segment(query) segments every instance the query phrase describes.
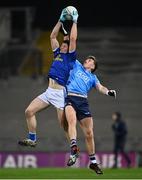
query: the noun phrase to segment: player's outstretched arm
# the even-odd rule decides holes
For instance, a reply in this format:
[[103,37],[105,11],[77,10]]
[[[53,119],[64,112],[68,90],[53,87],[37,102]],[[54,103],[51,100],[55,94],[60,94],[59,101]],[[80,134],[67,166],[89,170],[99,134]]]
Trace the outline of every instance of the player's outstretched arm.
[[76,46],[77,34],[77,27],[78,13],[76,13],[73,17],[73,23],[70,34],[70,41],[69,52],[75,51],[76,50]]
[[52,50],[54,50],[59,47],[59,43],[57,39],[58,34],[62,24],[59,20],[53,29],[51,33],[50,38]]
[[70,41],[69,52],[75,51],[76,50],[76,46],[77,34],[77,23],[73,23],[71,30],[70,37]]
[[63,9],[60,16],[59,20],[53,29],[51,34],[50,37],[51,44],[52,50],[54,50],[59,47],[59,43],[57,39],[58,34],[63,22],[65,21],[64,15],[65,11],[64,13],[65,9]]
[[116,98],[116,91],[114,90],[107,90],[109,89],[99,83],[96,85],[96,88],[100,93],[111,96],[115,98]]

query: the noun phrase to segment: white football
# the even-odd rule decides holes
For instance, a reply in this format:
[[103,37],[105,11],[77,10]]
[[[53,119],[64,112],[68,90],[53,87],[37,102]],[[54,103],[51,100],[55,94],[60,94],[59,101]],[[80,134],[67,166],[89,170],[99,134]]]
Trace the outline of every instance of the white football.
[[65,8],[66,14],[65,15],[65,19],[68,20],[72,20],[72,16],[76,14],[78,14],[78,12],[76,8],[72,6],[69,6]]

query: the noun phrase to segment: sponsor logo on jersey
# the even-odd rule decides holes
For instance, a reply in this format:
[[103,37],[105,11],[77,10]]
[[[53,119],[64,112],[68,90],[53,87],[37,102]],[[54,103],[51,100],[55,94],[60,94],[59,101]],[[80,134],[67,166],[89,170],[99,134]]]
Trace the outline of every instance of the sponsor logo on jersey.
[[77,76],[83,79],[86,83],[89,82],[89,77],[87,77],[85,73],[79,70],[77,72]]
[[58,54],[54,60],[57,61],[63,61],[63,58],[62,60],[60,53],[59,56]]

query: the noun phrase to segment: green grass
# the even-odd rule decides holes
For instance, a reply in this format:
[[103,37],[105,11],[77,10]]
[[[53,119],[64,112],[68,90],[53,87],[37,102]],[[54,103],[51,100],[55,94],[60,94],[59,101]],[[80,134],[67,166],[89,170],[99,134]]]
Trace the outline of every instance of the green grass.
[[46,168],[42,169],[0,169],[0,179],[23,179],[142,179],[142,169],[138,168],[134,169],[105,169],[103,175],[96,175],[95,172],[92,171],[86,168],[84,169],[63,168],[62,168]]

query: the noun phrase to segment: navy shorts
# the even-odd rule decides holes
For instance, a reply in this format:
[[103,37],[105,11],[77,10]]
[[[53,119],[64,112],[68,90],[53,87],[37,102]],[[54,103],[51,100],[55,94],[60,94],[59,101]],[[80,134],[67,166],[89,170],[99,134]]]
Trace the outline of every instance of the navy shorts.
[[66,104],[65,106],[71,105],[75,110],[76,111],[76,115],[78,120],[81,120],[88,117],[92,117],[89,109],[89,105],[87,99],[88,98],[86,98],[75,96],[68,95],[65,99],[65,104]]

